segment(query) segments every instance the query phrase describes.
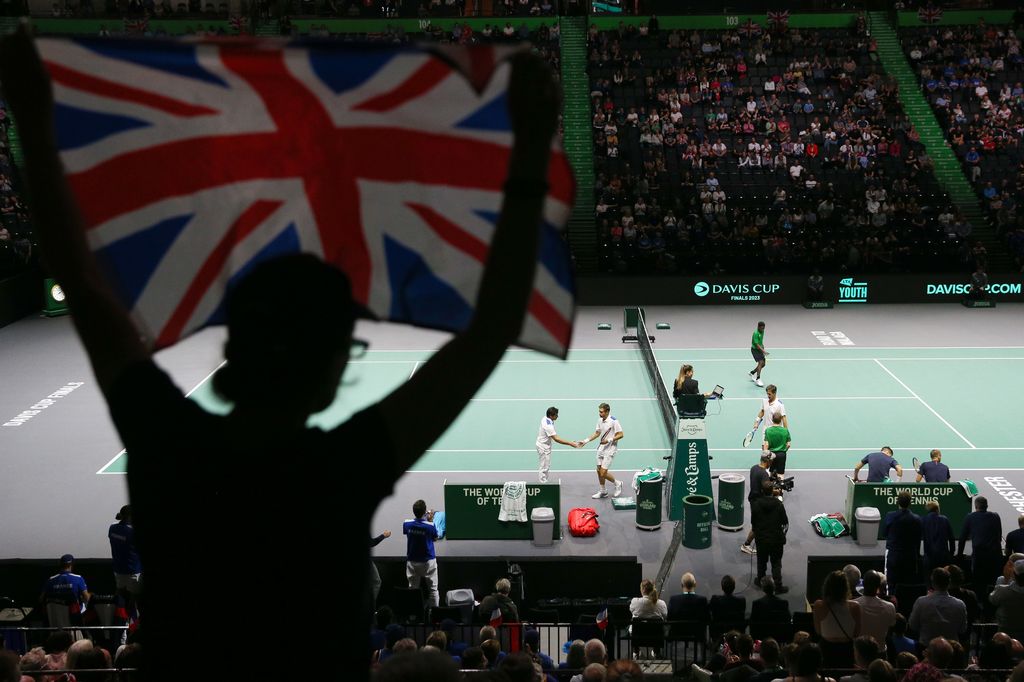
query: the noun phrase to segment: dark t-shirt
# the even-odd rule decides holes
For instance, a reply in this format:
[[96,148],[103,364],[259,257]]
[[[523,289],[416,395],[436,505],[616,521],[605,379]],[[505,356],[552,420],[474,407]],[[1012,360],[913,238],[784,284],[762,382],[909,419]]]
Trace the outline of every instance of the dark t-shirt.
[[673,393],[673,397],[677,398],[681,395],[696,395],[700,393],[698,381],[692,378],[685,378],[680,387],[674,387]]
[[[221,680],[224,669],[203,670],[205,665],[223,666],[223,652],[251,649],[253,623],[268,623],[283,603],[298,626],[275,629],[275,655],[260,656],[260,677],[289,679],[295,650],[332,650],[342,641],[354,651],[367,650],[371,608],[362,581],[343,577],[337,562],[365,580],[369,565],[370,522],[380,501],[391,493],[398,474],[394,450],[378,410],[371,406],[334,430],[265,428],[236,432],[227,417],[209,414],[189,399],[150,360],[127,369],[110,390],[109,409],[128,452],[128,484],[137,544],[146,571],[140,634],[144,645],[146,680]],[[361,682],[369,677],[366,659],[355,654],[344,663],[345,678]],[[372,472],[354,465],[372,454]]]
[[748,494],[748,501],[752,501],[757,498],[762,496],[762,489],[763,482],[769,479],[770,475],[769,471],[759,465],[754,465],[750,471],[750,490]]
[[894,458],[882,452],[873,452],[864,457],[861,462],[868,465],[868,471],[867,482],[882,482],[888,475],[889,470],[894,468],[899,464]]
[[940,462],[928,461],[921,464],[919,468],[919,473],[924,477],[924,481],[929,483],[944,482],[948,482],[950,478],[950,471],[948,467]]

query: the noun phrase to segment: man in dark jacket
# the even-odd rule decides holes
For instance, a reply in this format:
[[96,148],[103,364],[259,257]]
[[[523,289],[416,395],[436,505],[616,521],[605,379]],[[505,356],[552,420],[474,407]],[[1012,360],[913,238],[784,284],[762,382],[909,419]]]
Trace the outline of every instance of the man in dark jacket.
[[899,492],[897,500],[898,509],[887,514],[883,520],[882,531],[886,538],[886,577],[890,590],[901,584],[917,583],[918,579],[921,540],[922,536],[922,519],[910,510],[912,498],[908,491]]
[[501,578],[495,582],[495,592],[482,600],[479,605],[478,612],[481,621],[486,622],[492,620],[492,614],[496,609],[500,610],[502,622],[507,623],[515,623],[520,622],[518,608],[510,597],[511,583],[507,578]]
[[940,513],[940,504],[936,501],[929,501],[926,506],[927,513],[922,519],[922,528],[923,550],[925,564],[924,573],[928,573],[934,568],[951,564],[955,549],[955,538],[951,524],[948,518]]
[[775,580],[770,576],[765,576],[761,582],[761,588],[764,592],[764,596],[752,601],[750,619],[751,623],[788,623],[791,619],[790,604],[785,600],[776,596],[776,587]]
[[758,548],[757,559],[758,568],[755,585],[761,586],[765,577],[768,562],[771,561],[773,578],[776,584],[776,594],[788,593],[788,588],[783,583],[781,562],[789,523],[785,508],[781,500],[773,494],[771,482],[764,482],[762,488],[763,493],[761,497],[753,501],[751,508],[751,522],[756,544]]
[[957,551],[958,557],[963,557],[966,541],[970,539],[972,546],[971,569],[976,593],[987,592],[988,586],[994,584],[1002,570],[1004,561],[1001,544],[1002,538],[1001,520],[998,514],[988,511],[988,500],[983,496],[977,496],[974,502],[975,511],[965,517],[960,536]]
[[696,594],[697,581],[692,573],[687,572],[682,575],[681,582],[682,594],[675,595],[670,598],[668,605],[668,621],[691,621],[705,623],[710,619],[707,597]]

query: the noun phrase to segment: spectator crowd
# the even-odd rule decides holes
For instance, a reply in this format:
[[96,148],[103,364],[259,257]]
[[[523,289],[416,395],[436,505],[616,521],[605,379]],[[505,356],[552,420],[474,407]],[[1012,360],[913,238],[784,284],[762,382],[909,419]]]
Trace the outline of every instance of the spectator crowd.
[[1024,268],[1024,216],[1017,210],[1024,194],[1024,64],[1019,33],[1022,25],[995,26],[982,21],[975,25],[912,28],[902,31],[903,48],[918,75],[925,94],[987,212],[1020,268]]
[[833,271],[878,271],[941,270],[973,264],[970,227],[940,191],[928,156],[916,130],[899,107],[897,86],[874,61],[875,45],[860,23],[847,29],[763,31],[754,24],[728,31],[661,31],[655,19],[649,25],[590,32],[589,65],[592,92],[596,217],[604,269],[619,272],[808,272],[815,268]]

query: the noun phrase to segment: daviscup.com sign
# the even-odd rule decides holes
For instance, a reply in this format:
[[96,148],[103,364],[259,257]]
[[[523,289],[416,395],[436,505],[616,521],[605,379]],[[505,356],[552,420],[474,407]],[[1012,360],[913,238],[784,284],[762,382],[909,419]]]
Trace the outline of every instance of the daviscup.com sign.
[[775,295],[781,292],[783,286],[777,282],[743,282],[709,283],[705,281],[698,281],[693,286],[693,293],[699,298],[705,298],[709,297],[739,302],[750,301],[760,301],[769,296]]
[[[932,297],[939,296],[950,296],[963,297],[972,293],[972,287],[970,283],[927,283],[925,290],[926,296]],[[1019,282],[1014,283],[1004,282],[992,282],[988,285],[987,294],[995,296],[1021,295],[1023,285]]]

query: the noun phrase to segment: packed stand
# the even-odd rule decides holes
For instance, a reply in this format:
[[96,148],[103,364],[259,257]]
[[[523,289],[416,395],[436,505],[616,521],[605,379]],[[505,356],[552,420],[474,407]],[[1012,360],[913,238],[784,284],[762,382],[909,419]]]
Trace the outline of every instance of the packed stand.
[[0,278],[13,274],[25,268],[33,259],[33,247],[27,206],[15,190],[15,171],[10,154],[8,134],[10,123],[4,103],[0,99]]
[[[612,680],[646,661],[671,661],[676,674],[685,670],[701,682],[769,682],[790,677],[817,680],[838,679],[844,682],[1022,682],[1024,678],[1024,632],[1019,614],[1024,593],[1024,554],[1011,553],[994,578],[977,569],[968,580],[959,564],[972,566],[980,561],[981,545],[971,558],[927,570],[928,584],[918,584],[924,573],[903,574],[903,560],[890,561],[887,571],[863,570],[852,564],[827,574],[809,611],[795,610],[778,594],[780,585],[772,575],[738,591],[735,578],[724,575],[718,588],[701,585],[692,573],[683,573],[678,592],[664,601],[649,580],[642,582],[640,595],[622,607],[625,617],[601,627],[591,622],[592,616],[561,619],[572,626],[547,624],[525,608],[523,618],[505,619],[506,607],[517,608],[499,579],[495,595],[485,596],[474,610],[471,626],[451,618],[399,623],[390,607],[380,606],[371,635],[371,656],[378,680],[410,680],[429,666],[441,679],[580,680]],[[903,524],[889,552],[898,552],[907,524]],[[659,624],[652,638],[642,624]],[[918,556],[922,568],[931,566],[929,556]],[[483,677],[488,670],[500,677]]]
[[[589,56],[594,136],[596,217],[606,271],[710,273],[840,271],[894,271],[955,269],[971,263],[968,226],[940,191],[918,133],[899,107],[896,84],[874,63],[874,46],[860,24],[849,29],[763,31],[751,24],[734,31],[660,31],[655,20],[649,25],[602,32],[591,27]],[[948,214],[956,226],[949,238],[938,219]]]
[[906,54],[918,73],[923,90],[963,167],[988,212],[990,220],[1006,241],[1019,266],[1024,268],[1024,218],[1017,209],[1024,195],[1024,155],[1021,150],[1024,133],[1024,57],[1021,53],[1020,25],[997,26],[980,23],[973,26],[949,26],[905,29],[901,34]]

